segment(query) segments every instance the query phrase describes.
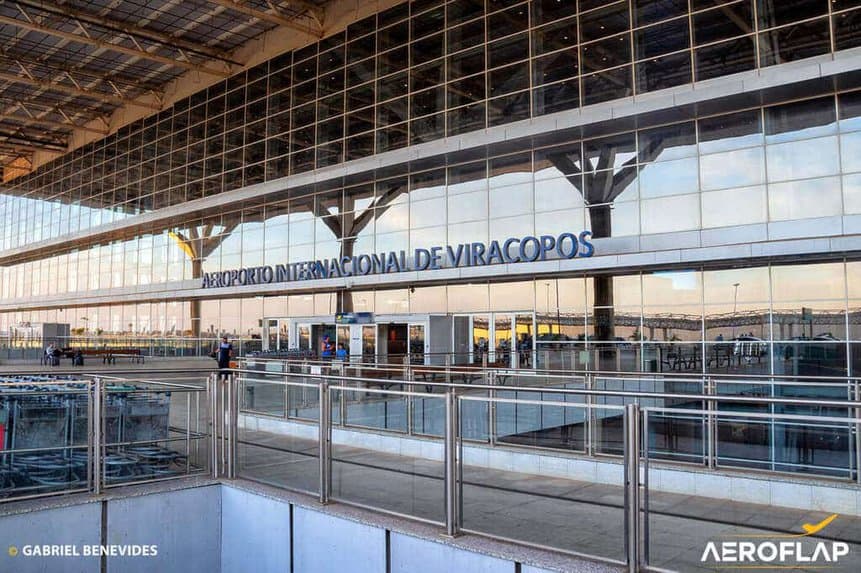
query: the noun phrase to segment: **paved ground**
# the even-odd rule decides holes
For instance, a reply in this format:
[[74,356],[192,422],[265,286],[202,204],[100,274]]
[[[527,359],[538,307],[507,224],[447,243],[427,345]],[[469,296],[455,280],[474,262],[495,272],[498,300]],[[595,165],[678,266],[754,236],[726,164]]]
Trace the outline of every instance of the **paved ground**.
[[73,373],[108,372],[114,373],[127,372],[151,372],[155,370],[172,369],[201,370],[210,370],[216,366],[215,361],[209,358],[147,358],[147,362],[143,364],[133,363],[121,358],[117,360],[116,364],[106,365],[96,358],[86,360],[84,367],[72,367],[68,360],[64,360],[60,366],[52,367],[39,364],[36,360],[32,361],[11,363],[7,362],[0,364],[0,375],[11,373],[44,373],[67,374]]
[[[521,541],[621,560],[623,556],[622,488],[614,486],[466,466],[463,472],[463,528]],[[649,498],[650,564],[678,571],[714,571],[716,567],[699,562],[708,541],[743,540],[745,535],[798,534],[802,524],[818,522],[829,514],[655,492]],[[333,466],[333,497],[340,499],[438,522],[444,520],[443,466],[440,462],[393,455],[353,447],[335,446]],[[315,492],[319,473],[315,442],[264,432],[243,431],[240,453],[242,477]],[[851,552],[831,571],[861,571],[861,519],[841,516],[821,533],[823,539],[850,542]],[[818,538],[812,537],[801,540],[809,550]]]

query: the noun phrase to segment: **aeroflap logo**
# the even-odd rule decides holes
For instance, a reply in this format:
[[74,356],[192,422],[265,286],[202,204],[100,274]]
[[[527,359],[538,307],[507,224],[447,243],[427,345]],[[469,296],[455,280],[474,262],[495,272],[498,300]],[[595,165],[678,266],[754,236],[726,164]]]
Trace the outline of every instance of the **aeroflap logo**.
[[834,514],[813,525],[806,523],[801,526],[805,533],[777,535],[746,535],[738,537],[753,538],[769,538],[769,541],[724,541],[717,543],[713,541],[708,542],[701,557],[701,562],[706,563],[732,564],[727,566],[735,569],[794,568],[800,564],[826,567],[838,564],[841,557],[849,555],[849,545],[844,542],[827,541],[805,542],[804,538],[820,532],[839,516]]

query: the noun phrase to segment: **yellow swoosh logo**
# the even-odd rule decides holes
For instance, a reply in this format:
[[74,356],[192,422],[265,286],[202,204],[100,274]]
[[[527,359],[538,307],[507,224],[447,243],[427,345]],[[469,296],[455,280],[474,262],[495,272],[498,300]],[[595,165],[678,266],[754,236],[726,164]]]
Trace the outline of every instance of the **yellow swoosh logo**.
[[803,528],[807,535],[812,535],[818,533],[838,517],[838,514],[833,514],[818,523],[814,524],[810,524],[806,523],[802,525],[802,530]]
[[746,534],[730,535],[727,537],[740,538],[798,538],[813,535],[821,531],[837,518],[839,514],[832,514],[816,524],[812,524],[806,523],[801,526],[805,533],[793,534]]

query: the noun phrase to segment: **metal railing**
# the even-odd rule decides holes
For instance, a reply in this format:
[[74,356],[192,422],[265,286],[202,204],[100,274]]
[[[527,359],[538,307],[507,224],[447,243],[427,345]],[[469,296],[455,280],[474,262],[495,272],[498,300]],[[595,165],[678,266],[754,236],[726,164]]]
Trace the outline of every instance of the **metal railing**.
[[[553,399],[556,389],[577,390],[565,399],[601,406],[635,400],[642,407],[674,406],[710,411],[758,408],[773,413],[850,415],[847,403],[861,399],[861,384],[856,378],[834,378],[758,376],[694,376],[679,374],[662,375],[618,372],[581,372],[563,373],[526,370],[438,366],[352,364],[333,361],[247,360],[242,364],[248,371],[241,409],[254,413],[301,420],[308,419],[314,405],[312,389],[274,390],[258,380],[284,373],[303,376],[329,374],[360,385],[392,389],[419,386],[433,393],[437,382],[458,382],[474,388],[486,387],[487,395],[544,401]],[[736,449],[752,448],[757,439],[767,448],[770,459],[753,461],[720,454],[717,444],[725,427],[718,427],[713,416],[694,421],[681,415],[665,417],[667,435],[681,432],[696,436],[697,449],[664,451],[664,460],[713,468],[720,466],[860,480],[854,460],[861,456],[859,441],[853,433],[824,424],[812,428],[805,425],[775,424],[754,436],[742,436]],[[418,436],[441,436],[443,411],[440,404],[414,395],[411,399],[361,400],[341,400],[334,421],[341,427],[361,427]],[[523,409],[504,407],[506,417],[495,404],[482,408],[472,408],[465,417],[474,423],[464,439],[510,443],[528,427],[535,433],[557,425],[558,410],[546,405]],[[588,455],[622,455],[597,446],[596,435],[609,417],[607,408],[598,408],[579,423],[579,450]],[[842,449],[845,467],[814,463],[814,458],[835,447]],[[776,403],[756,399],[740,404],[727,399],[732,396],[783,399]],[[834,400],[830,407],[810,403],[813,398]],[[854,450],[844,446],[854,441]],[[725,446],[733,438],[724,438]]]
[[[596,389],[592,383],[577,387],[540,387],[541,399],[533,397],[537,387],[511,384],[503,386],[493,382],[494,375],[485,373],[473,382],[414,381],[409,370],[398,380],[353,376],[331,366],[304,372],[238,369],[222,386],[221,403],[227,406],[220,433],[227,438],[217,470],[228,477],[243,477],[318,496],[320,503],[342,502],[439,525],[449,537],[468,532],[593,558],[625,566],[629,572],[656,568],[650,561],[652,539],[649,526],[650,504],[649,474],[666,463],[663,450],[657,446],[656,424],[666,418],[694,420],[710,437],[707,444],[709,468],[757,469],[755,463],[731,465],[732,457],[721,455],[732,443],[721,436],[726,425],[801,427],[840,430],[846,452],[844,471],[855,480],[859,480],[858,461],[861,457],[861,395],[856,384],[845,399],[814,399],[803,397],[724,395],[713,392],[667,392]],[[608,513],[620,510],[623,552],[616,554],[594,554],[587,545],[562,547],[501,532],[499,521],[483,519],[470,497],[485,484],[464,474],[476,470],[465,458],[465,447],[473,454],[505,445],[505,451],[528,451],[539,457],[572,450],[563,440],[554,448],[527,448],[511,440],[503,444],[491,437],[481,440],[466,435],[465,413],[476,412],[475,405],[483,412],[500,414],[501,406],[549,408],[576,412],[581,420],[592,420],[592,452],[617,451],[622,461],[623,506],[606,505]],[[376,450],[370,434],[362,448],[333,443],[333,430],[351,427],[345,413],[352,395],[354,404],[377,395],[387,401],[435,400],[443,417],[442,432],[422,436],[442,445],[441,474],[397,467],[410,454],[387,454],[388,449]],[[352,481],[343,475],[349,465],[367,473],[382,471],[424,481],[420,491],[436,492],[440,484],[443,496],[433,495],[430,503],[417,494],[404,505],[371,475],[372,490],[360,496],[353,490],[361,480]],[[284,398],[284,414],[279,416],[247,410],[241,424],[238,413],[250,387],[265,389]],[[268,443],[279,431],[266,432],[265,423],[270,418],[300,419],[305,431],[300,438],[286,433],[283,438],[297,443],[288,448]],[[287,415],[290,397],[298,392],[305,401],[302,418]],[[777,408],[813,408],[823,415],[773,411]],[[667,405],[674,401],[702,404],[700,408]],[[597,432],[603,419],[616,433]],[[534,496],[527,479],[525,489],[514,493]],[[775,471],[775,459],[767,458],[767,471]],[[252,417],[264,430],[249,426]],[[542,476],[540,469],[532,467],[535,476]],[[256,450],[259,461],[251,465]],[[365,458],[380,457],[372,463]],[[510,471],[529,471],[519,467]]]
[[202,397],[208,388],[173,380],[136,380],[88,375],[60,377],[31,374],[0,374],[0,502],[70,493],[100,493],[109,488],[180,478],[205,472],[210,465],[208,453],[201,443],[209,439],[206,404]]

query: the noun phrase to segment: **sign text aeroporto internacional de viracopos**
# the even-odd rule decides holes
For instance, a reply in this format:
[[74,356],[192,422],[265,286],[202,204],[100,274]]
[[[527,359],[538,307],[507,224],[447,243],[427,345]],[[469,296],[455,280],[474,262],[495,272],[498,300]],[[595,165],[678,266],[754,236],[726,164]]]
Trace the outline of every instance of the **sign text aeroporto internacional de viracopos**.
[[347,256],[327,259],[210,272],[203,275],[202,288],[213,288],[254,285],[413,271],[418,271],[512,263],[541,261],[554,258],[571,259],[578,257],[590,257],[595,253],[590,231],[583,231],[578,234],[567,232],[557,235],[528,236],[500,241],[495,240],[487,244],[480,242],[464,243],[447,247],[435,246],[427,249],[417,248],[409,257],[406,250]]

